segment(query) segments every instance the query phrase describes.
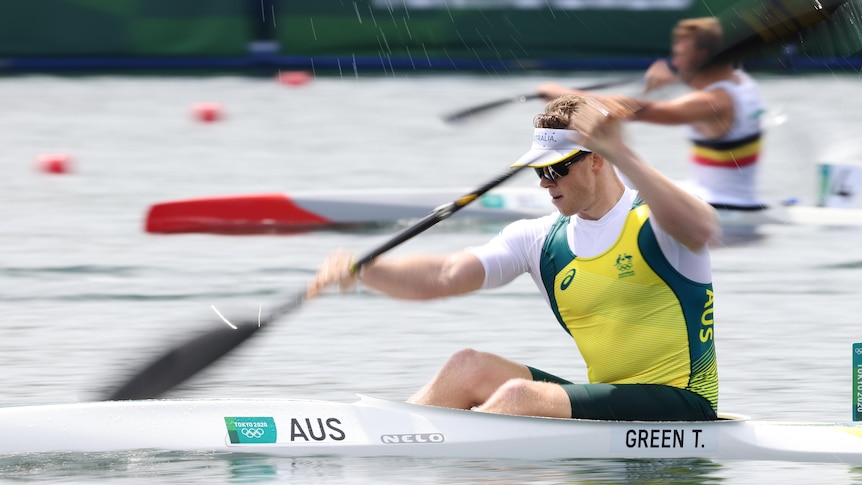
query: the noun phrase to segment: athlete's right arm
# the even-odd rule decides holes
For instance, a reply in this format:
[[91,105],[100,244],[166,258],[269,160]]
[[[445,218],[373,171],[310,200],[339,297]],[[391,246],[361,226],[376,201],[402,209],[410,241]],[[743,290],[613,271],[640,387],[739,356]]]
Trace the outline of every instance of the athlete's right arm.
[[356,276],[349,271],[353,261],[353,254],[343,250],[334,251],[324,261],[313,280],[308,286],[307,295],[311,297],[321,292],[324,288],[337,285],[344,291],[353,287],[358,276],[364,285],[396,298],[418,300],[424,300],[465,294],[482,288],[495,288],[506,284],[525,272],[537,273],[539,264],[538,259],[544,237],[557,217],[555,213],[542,218],[516,221],[508,225],[496,236],[484,244],[446,255],[418,254],[403,256],[380,257],[362,267]]
[[467,293],[480,289],[485,277],[484,267],[477,257],[465,250],[446,255],[418,254],[396,257],[378,258],[360,269],[359,278],[363,284],[396,298],[415,300],[425,300],[453,296]]
[[465,251],[444,255],[421,254],[392,257],[380,257],[360,268],[358,276],[349,272],[353,261],[353,255],[340,249],[326,258],[307,289],[307,297],[315,296],[327,287],[337,285],[344,291],[354,286],[357,278],[365,285],[395,298],[418,300],[424,300],[464,294],[479,289],[483,284],[485,273],[482,264],[477,257]]

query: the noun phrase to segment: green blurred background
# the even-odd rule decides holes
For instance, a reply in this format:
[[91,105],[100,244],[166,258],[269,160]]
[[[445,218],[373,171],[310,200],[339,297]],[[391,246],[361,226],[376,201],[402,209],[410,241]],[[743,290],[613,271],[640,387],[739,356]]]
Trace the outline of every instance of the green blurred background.
[[[264,66],[304,69],[379,69],[522,71],[533,69],[641,69],[658,56],[667,56],[671,28],[678,19],[732,12],[741,2],[735,0],[274,0],[5,0],[0,3],[0,71],[111,68],[247,68]],[[824,68],[859,65],[859,32],[835,29],[816,35],[813,41],[798,42],[760,60],[767,67]]]

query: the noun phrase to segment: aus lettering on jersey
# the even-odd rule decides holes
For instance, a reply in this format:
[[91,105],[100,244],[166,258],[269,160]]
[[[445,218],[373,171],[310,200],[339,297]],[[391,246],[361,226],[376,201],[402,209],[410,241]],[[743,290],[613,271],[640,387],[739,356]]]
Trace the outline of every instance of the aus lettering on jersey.
[[714,322],[713,315],[713,307],[714,297],[712,289],[707,289],[706,294],[707,300],[704,305],[704,310],[701,317],[701,329],[699,333],[700,342],[705,343],[714,338],[714,331],[713,326]]

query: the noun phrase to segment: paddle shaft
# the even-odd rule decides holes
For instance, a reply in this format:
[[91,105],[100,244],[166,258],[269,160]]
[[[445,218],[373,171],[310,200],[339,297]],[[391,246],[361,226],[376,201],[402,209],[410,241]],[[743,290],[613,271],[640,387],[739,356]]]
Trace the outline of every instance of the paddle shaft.
[[[496,108],[513,103],[524,102],[528,100],[540,99],[542,95],[538,93],[533,93],[507,98],[497,100],[470,107],[448,115],[444,117],[444,121],[448,123],[463,121],[470,117],[490,110]],[[641,78],[625,78],[602,82],[576,88],[575,89],[586,91],[595,90],[623,85],[639,80]]]
[[[285,301],[259,320],[242,322],[231,328],[221,321],[215,323],[212,329],[177,346],[163,354],[115,390],[106,394],[105,400],[153,399],[183,382],[225,355],[257,333],[285,315],[299,308],[307,298],[304,289]],[[524,165],[506,171],[470,193],[435,209],[425,217],[358,259],[350,269],[355,273],[364,265],[386,252],[416,236],[449,217],[487,192],[514,176],[528,165]]]
[[385,243],[356,260],[351,270],[355,273],[361,267],[387,251],[420,234],[431,227],[444,220],[486,193],[504,182],[529,165],[525,164],[502,173],[482,186],[456,200],[435,209],[425,217],[409,227],[403,230]]
[[[527,164],[507,170],[470,193],[437,208],[421,219],[398,233],[390,239],[355,260],[350,269],[351,273],[357,274],[361,267],[369,263],[379,256],[398,246],[429,229],[440,222],[448,218],[486,193],[509,179],[528,166],[529,162]],[[305,298],[304,291],[278,307],[257,323],[257,328],[262,328],[264,323],[270,323],[301,305]]]

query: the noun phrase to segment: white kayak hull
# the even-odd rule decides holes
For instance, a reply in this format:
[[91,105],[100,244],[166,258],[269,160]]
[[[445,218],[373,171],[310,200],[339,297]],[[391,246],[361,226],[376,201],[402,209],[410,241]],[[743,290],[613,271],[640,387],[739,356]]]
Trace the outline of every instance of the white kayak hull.
[[[389,189],[301,192],[290,194],[274,193],[211,197],[170,201],[153,205],[146,214],[145,231],[152,233],[180,233],[199,232],[222,233],[270,233],[397,224],[418,220],[427,215],[436,207],[458,199],[471,190],[453,188],[449,189]],[[546,191],[537,188],[515,187],[503,187],[492,190],[454,214],[453,220],[496,223],[543,216],[556,211]],[[827,226],[862,226],[862,209],[806,206],[774,206],[768,209],[755,211],[724,209],[718,211],[723,226],[757,226],[769,224],[793,224]]]
[[543,460],[585,458],[614,459],[645,458],[699,458],[723,460],[773,460],[811,462],[834,462],[862,465],[862,427],[852,423],[793,423],[756,421],[732,414],[717,422],[616,422],[507,416],[408,404],[365,397],[354,403],[300,400],[148,400],[26,406],[0,408],[0,429],[4,429],[4,439],[0,441],[0,454],[68,452],[105,452],[139,450],[245,453],[279,456],[384,456],[531,459]]

